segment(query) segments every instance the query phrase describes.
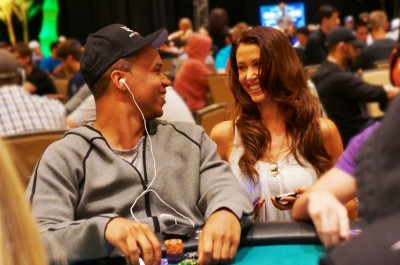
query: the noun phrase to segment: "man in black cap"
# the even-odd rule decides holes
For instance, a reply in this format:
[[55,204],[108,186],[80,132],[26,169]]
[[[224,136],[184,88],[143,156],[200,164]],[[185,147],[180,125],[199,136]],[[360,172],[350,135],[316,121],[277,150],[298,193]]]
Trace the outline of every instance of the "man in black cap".
[[163,28],[145,37],[121,24],[112,24],[89,36],[81,60],[81,72],[96,101],[96,120],[93,124],[72,129],[59,141],[50,146],[43,155],[32,178],[27,191],[36,218],[45,241],[62,245],[69,262],[96,259],[123,254],[129,264],[139,264],[139,254],[146,264],[159,264],[161,259],[160,243],[155,234],[177,223],[191,227],[203,227],[198,243],[199,265],[232,260],[239,244],[241,229],[251,222],[253,207],[250,199],[236,181],[227,163],[221,160],[216,150],[216,146],[201,128],[190,123],[182,122],[171,123],[156,119],[162,115],[166,89],[171,83],[162,71],[162,61],[156,49],[167,39],[168,34]]
[[346,146],[351,137],[355,135],[372,123],[374,120],[367,112],[363,104],[369,102],[379,102],[382,109],[384,109],[387,102],[393,98],[399,93],[399,89],[389,85],[382,86],[372,85],[365,82],[345,68],[355,60],[357,49],[363,44],[358,42],[350,30],[343,27],[339,27],[327,35],[328,54],[327,58],[322,64],[318,71],[312,75],[312,80],[316,86],[322,103],[327,114],[337,125],[343,141],[344,146]]

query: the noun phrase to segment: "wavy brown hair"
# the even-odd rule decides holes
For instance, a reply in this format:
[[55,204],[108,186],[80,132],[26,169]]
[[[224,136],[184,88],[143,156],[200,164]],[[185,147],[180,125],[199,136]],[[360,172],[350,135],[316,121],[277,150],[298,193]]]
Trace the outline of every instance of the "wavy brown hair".
[[299,164],[305,166],[298,158],[303,157],[313,166],[319,176],[326,171],[333,165],[332,158],[324,146],[320,128],[320,110],[318,100],[311,94],[307,85],[306,74],[296,54],[287,37],[281,32],[273,28],[258,26],[243,32],[238,41],[233,45],[230,60],[229,76],[232,90],[236,103],[236,112],[234,124],[240,133],[242,142],[244,146],[244,152],[239,161],[239,167],[245,174],[251,177],[254,182],[258,181],[259,176],[254,166],[271,142],[271,134],[263,124],[261,120],[261,114],[257,106],[241,85],[239,81],[236,54],[237,49],[240,44],[254,44],[260,47],[259,80],[261,87],[278,102],[278,108],[284,117],[286,132],[292,138],[292,147],[291,151]]

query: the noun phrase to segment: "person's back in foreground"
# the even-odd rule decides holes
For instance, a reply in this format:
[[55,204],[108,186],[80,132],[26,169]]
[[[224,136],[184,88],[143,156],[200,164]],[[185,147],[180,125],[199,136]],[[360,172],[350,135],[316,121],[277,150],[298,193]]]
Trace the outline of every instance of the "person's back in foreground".
[[[167,37],[166,30],[160,30],[146,37],[142,37],[137,33],[120,24],[113,24],[102,29],[88,38],[81,61],[81,71],[96,100],[96,121],[90,126],[84,126],[71,130],[59,141],[50,146],[44,154],[28,187],[28,194],[43,237],[47,240],[52,238],[63,243],[69,261],[97,259],[114,255],[118,250],[123,253],[129,263],[137,264],[140,254],[146,264],[160,264],[161,248],[155,233],[175,223],[175,219],[180,223],[204,227],[199,240],[199,264],[205,264],[233,259],[239,243],[241,227],[249,223],[253,211],[250,199],[241,190],[226,163],[220,160],[215,145],[200,127],[185,122],[169,123],[154,119],[162,115],[162,107],[165,103],[166,87],[171,84],[162,71],[162,61],[156,49]],[[53,201],[49,207],[47,201]]]

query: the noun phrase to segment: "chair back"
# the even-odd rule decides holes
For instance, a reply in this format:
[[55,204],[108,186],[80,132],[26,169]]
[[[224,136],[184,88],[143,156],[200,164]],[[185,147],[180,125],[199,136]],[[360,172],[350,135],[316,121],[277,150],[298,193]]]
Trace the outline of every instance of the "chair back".
[[212,128],[219,123],[224,121],[226,118],[227,104],[225,103],[214,103],[196,111],[194,117],[195,115],[196,124],[202,126],[207,134],[210,135]]
[[56,87],[57,93],[62,95],[66,97],[68,97],[68,93],[67,89],[69,80],[67,79],[56,79],[53,81]]
[[382,68],[387,69],[389,69],[389,60],[383,60],[381,61],[375,61],[374,64],[375,68],[382,69]]
[[21,180],[25,187],[26,187],[30,177],[32,174],[36,165],[45,149],[53,142],[61,138],[66,131],[66,130],[46,130],[42,131],[39,131],[15,134],[7,136],[2,136],[1,139],[4,147],[8,153],[14,163]]
[[[381,85],[390,84],[390,80],[389,69],[387,68],[374,68],[376,69],[367,70],[362,73],[362,80],[368,83],[375,85]],[[380,109],[379,104],[380,103],[375,102],[371,102],[366,104],[367,110],[371,117],[378,118],[384,116],[384,112]]]
[[321,66],[321,64],[316,64],[312,65],[308,65],[303,68],[306,70],[306,71],[308,75],[309,80],[310,79],[313,73],[314,74]]
[[228,118],[232,116],[235,104],[235,99],[231,90],[229,86],[229,79],[227,75],[228,74],[210,74],[208,75],[207,76],[207,80],[209,87],[211,95],[212,101],[214,103],[226,103],[227,105],[227,110]]

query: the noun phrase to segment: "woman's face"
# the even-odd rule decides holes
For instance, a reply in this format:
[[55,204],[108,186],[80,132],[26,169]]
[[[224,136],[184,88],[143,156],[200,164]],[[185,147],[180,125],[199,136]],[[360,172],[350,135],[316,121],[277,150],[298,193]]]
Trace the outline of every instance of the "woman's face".
[[252,100],[256,103],[264,103],[267,99],[267,95],[264,88],[263,90],[260,86],[259,79],[260,51],[259,45],[254,44],[239,44],[236,53],[237,65],[238,69],[239,81],[244,90],[248,93]]

